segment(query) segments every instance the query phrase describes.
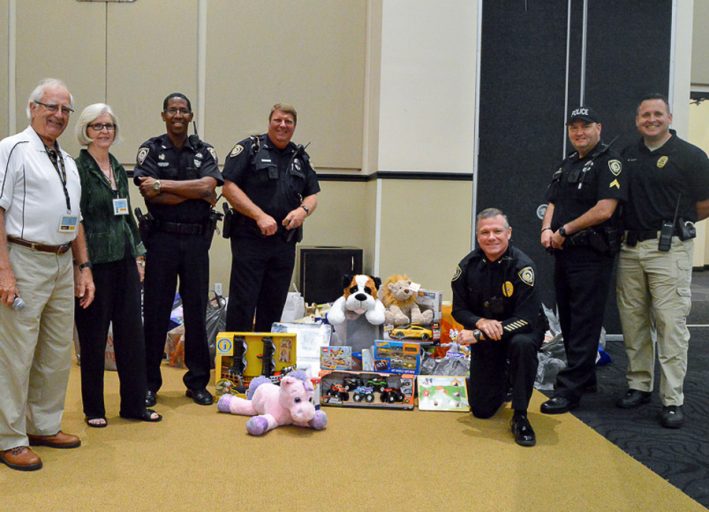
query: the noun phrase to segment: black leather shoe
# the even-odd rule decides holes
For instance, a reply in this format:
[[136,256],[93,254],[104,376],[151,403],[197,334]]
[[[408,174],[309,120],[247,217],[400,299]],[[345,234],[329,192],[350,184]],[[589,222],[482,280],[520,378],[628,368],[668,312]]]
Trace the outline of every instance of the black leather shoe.
[[540,411],[545,414],[560,414],[568,412],[573,409],[577,408],[579,404],[579,401],[574,401],[562,396],[556,396],[541,404]]
[[155,406],[157,402],[157,398],[156,393],[155,391],[147,390],[145,396],[145,405],[146,407],[150,407]]
[[651,398],[651,392],[645,392],[633,389],[629,389],[623,397],[617,400],[616,406],[623,409],[630,409],[638,407],[643,404],[650,402]]
[[682,410],[682,406],[663,406],[660,419],[660,422],[663,427],[675,429],[679,428],[683,425],[684,421],[684,415]]
[[511,422],[511,430],[515,438],[515,440],[518,445],[530,447],[536,444],[535,434],[526,416],[514,416]]
[[193,399],[194,402],[199,405],[209,405],[213,404],[213,396],[204,388],[199,389],[194,389],[196,390],[188,389],[186,392],[186,396]]

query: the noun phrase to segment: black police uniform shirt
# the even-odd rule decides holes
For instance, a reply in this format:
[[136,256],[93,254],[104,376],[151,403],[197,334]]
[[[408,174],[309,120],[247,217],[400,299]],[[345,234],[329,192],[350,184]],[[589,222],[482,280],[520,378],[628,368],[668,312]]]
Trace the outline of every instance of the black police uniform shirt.
[[[585,213],[603,199],[616,199],[620,202],[626,201],[628,188],[626,176],[620,156],[601,143],[580,159],[578,152],[571,153],[554,173],[546,194],[546,201],[555,205],[551,225],[552,229],[556,230],[565,224],[572,221]],[[597,226],[618,225],[619,209],[617,208],[612,218]]]
[[[250,199],[256,205],[275,220],[280,228],[282,221],[288,213],[299,206],[303,198],[321,191],[316,174],[305,151],[298,151],[299,147],[291,141],[282,151],[275,147],[266,134],[256,137],[244,139],[236,144],[225,161],[223,173],[224,178],[234,182]],[[236,225],[234,229],[237,236],[262,237],[254,220],[243,217]]]
[[[194,137],[188,137],[181,150],[174,147],[167,134],[152,138],[143,143],[138,150],[136,167],[134,169],[134,181],[136,185],[140,184],[139,177],[179,181],[194,180],[206,177],[213,177],[220,187],[223,183],[223,178],[217,164],[217,154],[211,145]],[[147,208],[154,218],[167,222],[196,224],[204,222],[208,219],[211,206],[206,201],[199,199],[189,199],[177,205],[163,205],[146,201]]]
[[679,197],[678,219],[696,221],[696,202],[709,198],[709,159],[701,149],[677,137],[675,131],[671,129],[671,138],[661,147],[653,151],[649,150],[642,139],[624,149],[622,153],[629,173],[629,201],[624,211],[624,228],[629,230],[646,231],[660,231],[663,220],[672,221]]
[[540,318],[541,300],[535,286],[535,267],[532,261],[525,253],[513,246],[509,246],[505,254],[495,262],[489,262],[480,248],[473,251],[460,261],[451,283],[453,297],[452,316],[467,329],[476,329],[476,322],[482,318],[492,319],[501,321],[503,326],[503,339],[518,333],[528,332],[537,327]]

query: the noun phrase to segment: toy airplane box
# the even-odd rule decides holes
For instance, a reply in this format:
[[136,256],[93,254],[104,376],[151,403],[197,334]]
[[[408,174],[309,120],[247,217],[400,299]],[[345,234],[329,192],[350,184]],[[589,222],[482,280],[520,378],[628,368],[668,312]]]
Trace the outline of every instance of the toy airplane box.
[[353,364],[352,347],[348,346],[329,346],[327,347],[321,347],[320,368],[324,370],[353,370]]
[[347,371],[334,371],[322,370],[320,374],[320,388],[321,392],[320,403],[324,405],[347,407],[361,407],[410,410],[414,408],[415,375],[404,375],[369,372]]
[[215,384],[217,396],[227,393],[236,394],[244,394],[253,378],[262,375],[269,377],[276,381],[285,373],[296,367],[296,333],[219,332],[216,338]]
[[417,379],[418,397],[418,409],[425,411],[451,411],[464,412],[469,411],[469,406],[466,382],[465,376],[434,376],[428,375],[424,376],[420,375]]
[[374,371],[401,374],[416,374],[420,373],[421,355],[420,357],[421,348],[419,344],[414,342],[403,342],[395,341],[379,340],[374,342],[373,363]]

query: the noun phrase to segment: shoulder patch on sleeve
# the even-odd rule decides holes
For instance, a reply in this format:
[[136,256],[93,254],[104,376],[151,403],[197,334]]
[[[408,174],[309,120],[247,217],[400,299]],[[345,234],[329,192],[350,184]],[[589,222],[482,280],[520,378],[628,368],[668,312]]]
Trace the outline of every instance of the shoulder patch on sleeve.
[[608,165],[609,169],[614,176],[618,176],[621,173],[622,169],[622,165],[620,161],[616,159],[610,159],[612,160],[608,160]]
[[233,148],[230,153],[229,157],[235,157],[239,155],[239,154],[243,152],[244,148],[240,143],[237,143]]
[[207,149],[210,154],[213,158],[216,164],[218,162],[217,154],[214,148],[210,146],[208,146]]
[[142,165],[146,158],[149,153],[150,149],[147,147],[141,147],[138,152],[137,157],[137,161],[139,165]]
[[462,274],[462,270],[459,265],[456,268],[454,275],[451,281],[453,282],[459,279]]
[[521,280],[526,284],[532,287],[534,286],[535,278],[534,270],[531,266],[527,266],[518,271],[518,275]]

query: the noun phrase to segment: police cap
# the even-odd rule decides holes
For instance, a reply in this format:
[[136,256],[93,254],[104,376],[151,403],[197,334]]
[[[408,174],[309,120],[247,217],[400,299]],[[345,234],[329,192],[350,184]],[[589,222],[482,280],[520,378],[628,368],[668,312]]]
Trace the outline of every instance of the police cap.
[[589,107],[583,106],[573,109],[569,114],[567,124],[570,124],[576,121],[581,120],[585,122],[592,123],[600,123],[600,119],[594,110]]

